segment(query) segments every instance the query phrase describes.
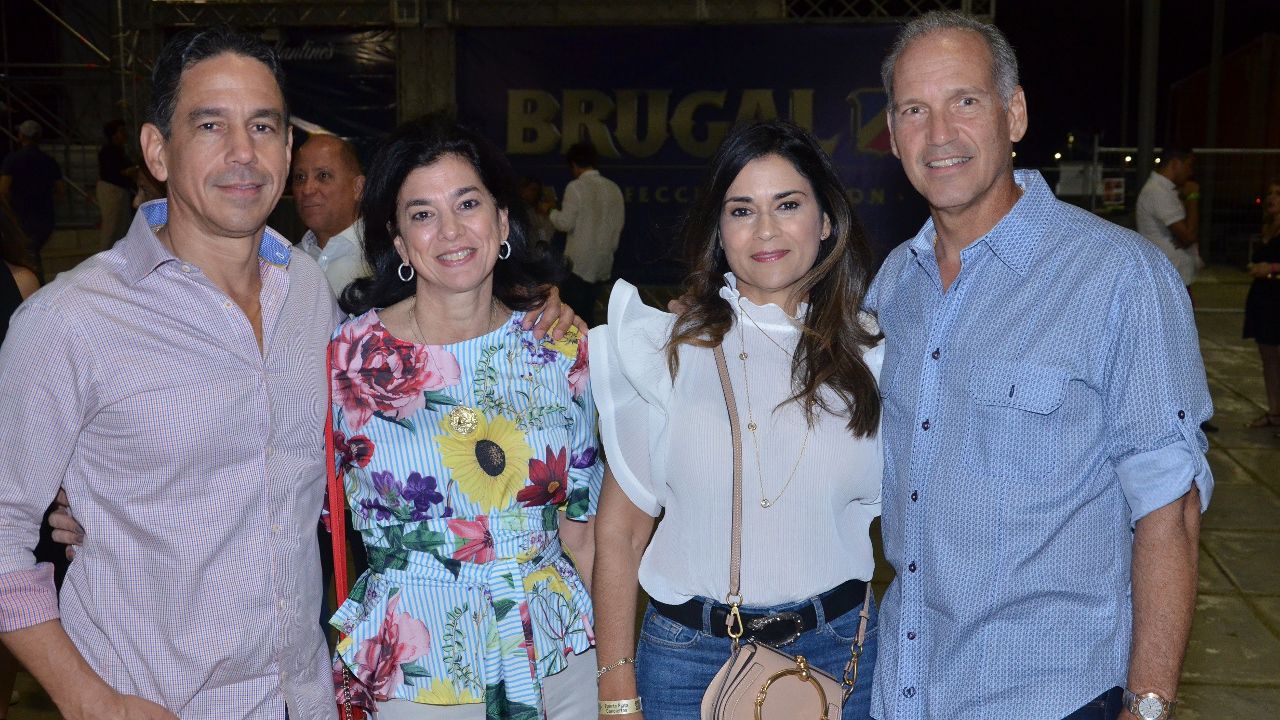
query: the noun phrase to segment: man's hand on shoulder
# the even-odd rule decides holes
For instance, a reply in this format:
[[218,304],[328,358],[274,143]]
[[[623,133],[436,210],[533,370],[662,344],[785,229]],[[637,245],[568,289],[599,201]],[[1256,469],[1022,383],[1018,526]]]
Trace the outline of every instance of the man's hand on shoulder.
[[84,542],[84,532],[83,528],[72,514],[69,507],[69,503],[65,490],[59,489],[54,502],[55,510],[48,515],[48,522],[52,530],[52,539],[56,542],[67,546],[65,552],[68,559],[74,559],[77,547]]
[[553,286],[546,300],[542,305],[531,310],[525,316],[521,326],[526,330],[532,329],[536,339],[541,339],[549,334],[555,342],[561,340],[570,326],[577,326],[580,336],[585,336],[589,329],[584,321],[578,317],[570,306],[562,302],[558,289]]

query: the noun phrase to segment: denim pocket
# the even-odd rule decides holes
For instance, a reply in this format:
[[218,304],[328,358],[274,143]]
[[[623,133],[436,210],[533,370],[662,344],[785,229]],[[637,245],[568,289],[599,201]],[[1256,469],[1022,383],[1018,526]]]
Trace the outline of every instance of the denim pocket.
[[[860,607],[856,607],[835,620],[822,625],[819,631],[822,634],[830,636],[843,643],[851,644],[856,638],[860,621]],[[876,631],[876,624],[873,619],[867,626],[867,637],[872,636]]]
[[687,627],[656,612],[650,607],[646,612],[641,629],[641,636],[644,641],[668,648],[687,648],[695,644],[703,633]]

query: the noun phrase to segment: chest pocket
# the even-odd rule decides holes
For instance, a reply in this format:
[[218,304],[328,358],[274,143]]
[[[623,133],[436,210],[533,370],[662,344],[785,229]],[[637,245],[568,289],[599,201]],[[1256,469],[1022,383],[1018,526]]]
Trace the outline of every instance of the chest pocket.
[[1063,413],[1059,412],[1066,395],[1070,375],[1065,369],[1051,366],[997,361],[977,363],[971,372],[968,389],[972,400],[972,424],[967,430],[965,449],[966,459],[991,476],[1021,483],[1039,480],[1057,468],[1063,457]]
[[970,378],[969,389],[974,401],[980,405],[1015,408],[1039,415],[1047,415],[1057,410],[1064,400],[1069,376],[1063,369],[1047,366],[997,363],[977,366]]

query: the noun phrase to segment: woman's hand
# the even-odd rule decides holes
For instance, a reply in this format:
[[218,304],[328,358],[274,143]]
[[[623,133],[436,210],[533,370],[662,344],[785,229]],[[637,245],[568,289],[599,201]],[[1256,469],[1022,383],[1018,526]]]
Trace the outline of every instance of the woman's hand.
[[1271,274],[1272,263],[1257,262],[1259,263],[1250,263],[1247,267],[1247,271],[1252,277],[1259,278],[1264,278]]
[[541,339],[548,334],[556,341],[561,340],[570,326],[576,326],[581,336],[585,336],[589,328],[576,314],[570,306],[562,302],[557,288],[552,287],[545,302],[540,306],[527,312],[522,322],[522,329],[532,330],[536,339]]

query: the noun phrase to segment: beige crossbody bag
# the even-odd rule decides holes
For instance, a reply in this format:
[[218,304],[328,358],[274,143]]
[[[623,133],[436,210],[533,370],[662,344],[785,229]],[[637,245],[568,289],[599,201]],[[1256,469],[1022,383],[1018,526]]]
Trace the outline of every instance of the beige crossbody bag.
[[703,697],[701,709],[701,720],[753,720],[802,719],[839,720],[844,702],[853,691],[869,618],[870,583],[860,614],[859,628],[841,681],[809,665],[804,656],[791,656],[766,644],[741,641],[744,631],[740,610],[742,471],[742,446],[737,408],[722,347],[716,346],[714,354],[728,411],[733,449],[733,483],[730,588],[726,601],[730,606],[727,632],[732,641],[731,655],[711,682]]

